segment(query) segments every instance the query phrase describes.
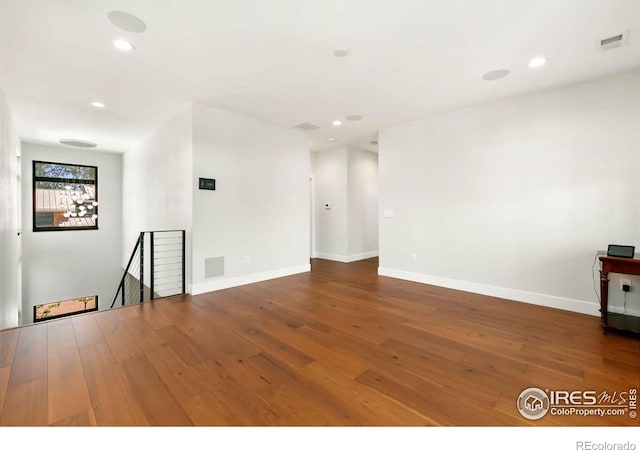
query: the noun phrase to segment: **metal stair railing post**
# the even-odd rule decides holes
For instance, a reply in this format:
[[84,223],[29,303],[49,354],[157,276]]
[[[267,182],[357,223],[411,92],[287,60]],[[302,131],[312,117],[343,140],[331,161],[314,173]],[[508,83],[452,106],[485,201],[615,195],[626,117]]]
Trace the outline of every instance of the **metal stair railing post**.
[[182,238],[182,294],[185,294],[186,290],[185,291],[186,284],[185,286],[186,274],[186,259],[185,255],[186,251],[185,246],[186,248],[186,230],[182,230],[181,232]]
[[154,257],[155,259],[154,250],[154,233],[152,230],[150,233],[150,300],[154,300],[154,282],[155,278],[154,269]]
[[[122,291],[122,304],[124,307],[125,299],[124,286],[126,278],[134,258],[139,245],[140,245],[140,236],[138,240],[137,240],[129,260],[119,284],[115,294],[110,308],[113,308],[117,298],[120,291]],[[142,233],[139,234],[142,236]]]
[[140,274],[139,281],[139,300],[141,304],[144,300],[144,237],[145,233],[141,231],[140,236],[140,263],[139,276]]

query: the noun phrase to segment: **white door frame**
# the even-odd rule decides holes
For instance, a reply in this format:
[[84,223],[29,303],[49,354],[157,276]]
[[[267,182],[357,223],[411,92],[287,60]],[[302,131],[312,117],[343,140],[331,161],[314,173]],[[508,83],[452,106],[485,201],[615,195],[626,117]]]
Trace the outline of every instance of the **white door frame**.
[[309,175],[310,189],[310,258],[316,258],[316,228],[315,189],[315,181],[313,175]]

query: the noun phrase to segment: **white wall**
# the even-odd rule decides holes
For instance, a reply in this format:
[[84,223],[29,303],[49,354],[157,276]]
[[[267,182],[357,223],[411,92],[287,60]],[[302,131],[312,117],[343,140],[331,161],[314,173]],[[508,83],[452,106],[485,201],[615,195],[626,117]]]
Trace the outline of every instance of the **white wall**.
[[[202,105],[193,104],[193,292],[198,293],[309,270],[309,164],[308,137],[300,132]],[[221,256],[225,257],[224,276],[205,278],[204,259]],[[216,191],[198,190],[198,177],[216,179]]]
[[[378,246],[378,163],[376,154],[348,146],[343,146],[333,149],[312,153],[312,172],[315,183],[315,207],[316,257],[343,262],[349,262],[377,256]],[[330,210],[325,208],[326,202],[331,204]]]
[[2,91],[0,89],[0,329],[18,326],[20,322],[21,308],[21,290],[19,284],[19,253],[20,247],[18,233],[19,214],[17,181],[19,174],[17,155],[20,150],[20,144],[14,129],[10,112]]
[[[336,260],[343,260],[348,254],[348,148],[344,146],[311,154],[315,193],[315,214],[316,256],[320,258]],[[330,203],[330,209],[325,208],[326,203]]]
[[377,154],[360,149],[349,147],[348,152],[348,254],[351,260],[377,256],[378,248],[378,159]]
[[190,106],[139,142],[123,155],[123,268],[130,256],[140,232],[145,231],[183,229],[187,231],[187,280],[190,280],[190,236],[192,220],[192,109]]
[[[594,253],[612,243],[640,246],[640,150],[640,73],[634,72],[592,82],[523,96],[443,114],[382,130],[380,134],[380,274],[387,275],[594,314],[598,308],[591,275]],[[394,218],[382,218],[383,210],[393,210]]]
[[[33,305],[99,294],[99,309],[109,308],[122,273],[122,154],[22,143],[22,185],[23,303],[23,323],[31,323],[33,319]],[[33,232],[32,202],[33,196],[32,180],[33,160],[98,166],[99,230],[45,231]]]

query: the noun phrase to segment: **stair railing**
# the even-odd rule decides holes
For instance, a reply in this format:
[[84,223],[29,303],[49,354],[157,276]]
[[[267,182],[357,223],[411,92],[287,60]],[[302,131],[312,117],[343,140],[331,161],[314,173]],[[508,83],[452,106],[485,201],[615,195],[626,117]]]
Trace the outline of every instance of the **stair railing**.
[[[161,231],[144,231],[140,233],[118,286],[111,305],[111,309],[118,303],[122,306],[138,303],[172,295],[184,294],[186,290],[185,240],[186,236],[185,230],[163,230]],[[148,285],[144,282],[148,278]]]

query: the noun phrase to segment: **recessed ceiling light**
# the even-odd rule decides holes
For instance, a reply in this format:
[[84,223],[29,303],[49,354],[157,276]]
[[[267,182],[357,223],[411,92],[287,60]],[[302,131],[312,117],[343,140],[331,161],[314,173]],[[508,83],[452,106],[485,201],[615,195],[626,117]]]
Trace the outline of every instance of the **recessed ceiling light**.
[[496,70],[488,72],[483,75],[482,74],[482,79],[486,80],[487,81],[492,81],[500,79],[505,77],[509,74],[509,70],[503,69],[498,69],[500,70]]
[[61,139],[58,141],[62,144],[71,146],[75,147],[86,148],[94,148],[98,145],[96,143],[88,141],[76,139]]
[[326,140],[331,141],[335,141],[335,138],[334,137],[330,137]]
[[121,39],[117,39],[113,41],[113,46],[122,51],[128,52],[134,50],[135,48],[133,44],[128,41]]
[[533,57],[535,58],[531,59],[528,65],[531,68],[538,68],[543,66],[546,62],[546,58],[542,57]]
[[95,101],[91,103],[91,105],[97,108],[104,108],[105,106],[105,104],[101,102],[97,101]]
[[360,115],[350,115],[346,117],[347,120],[352,121],[357,121],[362,119],[362,116]]
[[334,56],[339,57],[344,57],[349,54],[349,50],[345,48],[338,48],[333,51]]
[[135,33],[141,33],[146,31],[146,24],[139,18],[131,14],[121,11],[110,11],[107,16],[110,22],[117,27],[125,31]]
[[334,120],[332,123],[333,126],[339,126],[343,123],[339,120]]

